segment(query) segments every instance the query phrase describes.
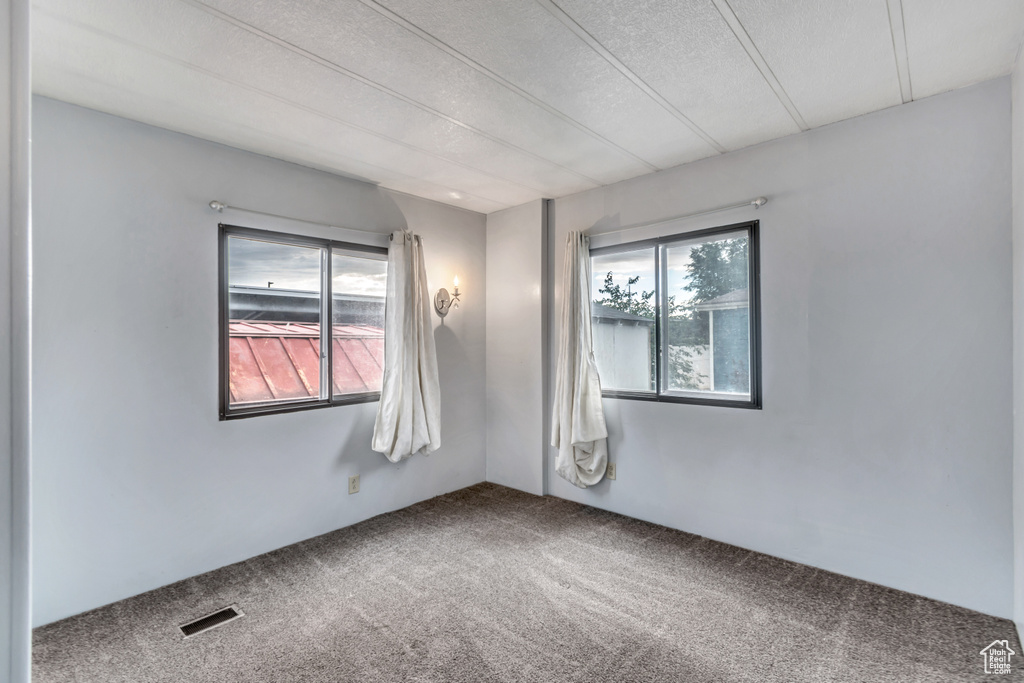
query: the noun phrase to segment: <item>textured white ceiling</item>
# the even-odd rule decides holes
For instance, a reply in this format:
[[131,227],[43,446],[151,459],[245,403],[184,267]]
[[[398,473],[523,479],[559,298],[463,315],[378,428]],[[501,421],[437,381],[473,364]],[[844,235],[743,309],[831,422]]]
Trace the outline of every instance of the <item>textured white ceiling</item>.
[[373,182],[388,188],[486,213],[541,197],[557,197],[768,140],[1009,73],[1024,31],[1024,1],[1020,0],[406,0],[35,0],[33,18],[33,89],[40,94],[264,154]]
[[730,0],[730,4],[752,40],[809,127],[814,127],[902,103],[886,0],[791,0],[781,3],[776,0]]

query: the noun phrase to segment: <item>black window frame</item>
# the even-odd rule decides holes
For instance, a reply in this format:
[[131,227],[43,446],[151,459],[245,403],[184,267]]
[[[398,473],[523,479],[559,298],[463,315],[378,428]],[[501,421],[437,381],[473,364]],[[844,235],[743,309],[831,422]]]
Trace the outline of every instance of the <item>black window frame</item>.
[[332,344],[334,309],[332,259],[332,249],[360,252],[387,257],[388,248],[243,226],[220,223],[218,243],[219,269],[219,415],[221,421],[258,416],[297,412],[322,408],[379,401],[380,392],[364,392],[335,396],[332,389],[327,391],[327,398],[301,399],[288,403],[260,405],[240,408],[231,406],[230,398],[229,333],[229,262],[228,239],[233,236],[296,246],[321,248],[321,300],[320,304],[321,355],[326,345],[326,367],[321,365],[321,387],[326,379],[333,383],[333,361]]
[[[657,314],[655,318],[655,346],[657,350],[655,362],[655,389],[651,392],[623,390],[602,390],[602,398],[621,399],[751,409],[762,409],[762,378],[759,235],[759,220],[744,222],[690,231],[590,249],[590,257],[639,250],[649,246],[653,252]],[[662,334],[663,300],[663,282],[666,276],[661,259],[661,246],[675,242],[690,241],[746,229],[748,233],[748,312],[750,328],[750,400],[737,400],[707,396],[687,396],[663,393],[664,371]]]

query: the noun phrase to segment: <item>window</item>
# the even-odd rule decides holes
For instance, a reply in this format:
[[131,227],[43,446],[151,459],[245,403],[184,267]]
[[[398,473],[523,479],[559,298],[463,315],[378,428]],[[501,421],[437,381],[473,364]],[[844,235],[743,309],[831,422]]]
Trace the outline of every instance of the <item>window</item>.
[[745,223],[591,250],[593,346],[605,397],[612,397],[759,408],[761,403],[758,274],[758,222]]
[[384,353],[384,306],[386,289],[387,249],[258,230],[221,224],[221,419],[377,400],[382,384]]

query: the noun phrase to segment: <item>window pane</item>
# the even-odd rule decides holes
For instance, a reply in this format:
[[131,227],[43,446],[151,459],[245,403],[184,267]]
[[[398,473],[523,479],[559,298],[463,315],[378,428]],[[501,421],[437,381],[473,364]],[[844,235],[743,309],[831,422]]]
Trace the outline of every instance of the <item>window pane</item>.
[[592,257],[592,324],[595,354],[603,390],[654,391],[656,374],[655,357],[655,319],[656,311],[654,247]]
[[661,246],[665,279],[663,328],[665,333],[664,391],[706,392],[735,394],[737,398],[748,398],[750,391],[750,356],[748,278],[748,234],[745,230],[716,236],[710,239],[681,241]]
[[332,341],[333,391],[335,396],[381,391],[384,358],[384,312],[386,289],[387,261],[382,257],[335,249],[332,254],[333,337]]
[[228,251],[229,347],[228,351],[230,402],[231,407],[320,399],[320,311],[321,249],[229,236],[227,240]]

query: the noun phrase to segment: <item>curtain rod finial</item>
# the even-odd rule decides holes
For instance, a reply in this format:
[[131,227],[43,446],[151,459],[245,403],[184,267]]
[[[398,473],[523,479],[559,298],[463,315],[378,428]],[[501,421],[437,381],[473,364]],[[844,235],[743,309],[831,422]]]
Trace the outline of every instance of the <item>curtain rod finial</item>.
[[209,202],[210,208],[218,212],[223,212],[223,208],[227,208],[225,204],[216,200],[214,200]]
[[755,209],[759,209],[761,206],[765,205],[768,201],[767,197],[759,196],[750,202],[754,207]]

